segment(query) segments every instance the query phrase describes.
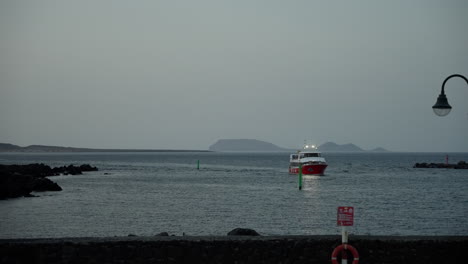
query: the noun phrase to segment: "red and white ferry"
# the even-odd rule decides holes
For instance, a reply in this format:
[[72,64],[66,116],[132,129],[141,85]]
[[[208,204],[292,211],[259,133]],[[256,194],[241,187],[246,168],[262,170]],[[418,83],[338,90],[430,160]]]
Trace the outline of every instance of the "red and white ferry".
[[306,145],[303,150],[299,150],[296,154],[291,154],[290,157],[289,173],[294,174],[298,174],[301,167],[302,169],[302,175],[324,175],[324,172],[328,165],[326,162],[325,158],[322,157],[320,152],[316,148],[314,145]]

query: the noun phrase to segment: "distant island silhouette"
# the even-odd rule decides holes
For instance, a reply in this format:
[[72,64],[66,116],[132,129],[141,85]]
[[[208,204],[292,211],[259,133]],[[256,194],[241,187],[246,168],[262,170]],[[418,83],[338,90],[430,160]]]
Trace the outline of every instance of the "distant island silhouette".
[[340,145],[333,142],[328,142],[323,144],[318,147],[319,150],[325,152],[359,152],[364,151],[363,149],[351,143],[347,144],[344,144]]
[[[283,148],[269,142],[253,139],[221,139],[209,147],[210,151],[226,152],[233,151],[243,151],[274,152],[295,151],[298,149],[293,149]],[[318,150],[322,152],[367,152],[367,151],[351,143],[347,144],[337,144],[333,142],[328,142],[319,146]],[[375,152],[389,152],[386,149],[379,147],[368,151]]]
[[278,146],[268,142],[254,139],[221,139],[209,147],[209,150],[222,152],[223,151],[255,151],[272,152],[291,151],[288,149],[282,148]]
[[371,150],[365,150],[351,143],[345,144],[340,145],[333,142],[328,142],[319,146],[318,149],[319,150],[323,152],[361,152],[365,151],[378,152],[387,152],[389,151],[381,147],[378,147]]
[[86,148],[66,147],[58,146],[36,145],[32,145],[25,147],[23,147],[7,143],[0,143],[0,152],[210,152],[207,150],[186,150],[164,149],[102,149]]

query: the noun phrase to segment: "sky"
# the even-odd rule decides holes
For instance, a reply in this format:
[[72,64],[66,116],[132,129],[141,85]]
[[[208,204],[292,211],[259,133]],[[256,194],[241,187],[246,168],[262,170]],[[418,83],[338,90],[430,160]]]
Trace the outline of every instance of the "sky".
[[329,1],[295,0],[258,0],[136,1],[0,0],[0,142],[25,146],[33,144],[99,148],[190,149],[207,149],[219,139],[255,139],[267,141],[286,148],[299,148],[305,140],[318,144],[332,141],[340,144],[353,143],[365,149],[381,147],[394,151],[431,152],[468,152],[468,84],[460,78],[449,79],[445,88],[452,111],[447,117],[437,117],[430,108],[435,102],[445,78],[452,74],[461,74],[468,77],[468,1],[460,0]]

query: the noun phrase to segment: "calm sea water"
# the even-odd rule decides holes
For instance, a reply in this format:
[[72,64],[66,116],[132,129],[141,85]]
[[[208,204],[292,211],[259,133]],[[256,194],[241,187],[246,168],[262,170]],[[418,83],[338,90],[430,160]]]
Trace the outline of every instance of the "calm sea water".
[[[297,189],[297,176],[287,174],[289,153],[98,153],[4,154],[0,156],[0,164],[12,164],[43,163],[53,166],[88,163],[99,168],[99,172],[91,172],[76,176],[62,176],[52,177],[64,190],[60,192],[36,193],[37,198],[20,198],[0,201],[0,238],[90,237],[124,236],[131,234],[150,236],[164,231],[176,235],[223,235],[237,227],[253,228],[263,235],[295,235],[340,234],[336,222],[336,210],[338,206],[355,206],[355,225],[350,229],[351,233],[365,235],[468,235],[468,170],[442,169],[412,169],[415,162],[444,162],[446,153],[324,153],[329,165],[325,176],[305,176],[302,191]],[[451,153],[450,162],[468,161],[468,153]],[[200,159],[200,170],[195,169]]]

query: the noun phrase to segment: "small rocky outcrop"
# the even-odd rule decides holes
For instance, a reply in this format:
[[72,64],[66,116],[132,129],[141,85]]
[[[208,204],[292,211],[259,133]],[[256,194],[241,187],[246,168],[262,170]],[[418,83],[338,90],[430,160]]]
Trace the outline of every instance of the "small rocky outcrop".
[[78,166],[71,165],[51,168],[50,166],[40,163],[42,164],[34,163],[36,164],[18,165],[0,165],[0,174],[13,174],[28,175],[36,177],[43,177],[63,175],[78,175],[83,173],[81,172],[92,171],[96,171],[99,169],[88,164],[85,164]]
[[93,167],[88,164],[84,164],[79,166],[70,165],[66,166],[58,167],[53,168],[52,170],[54,173],[54,175],[50,175],[50,176],[63,175],[80,175],[83,173],[81,172],[92,171],[97,171],[99,170],[95,167]]
[[29,164],[25,165],[0,165],[0,199],[14,198],[23,196],[28,197],[34,197],[31,194],[32,191],[40,192],[47,191],[61,191],[62,189],[59,185],[46,177],[50,176],[65,175],[75,175],[82,174],[83,171],[97,171],[98,169],[87,164],[76,166],[72,165],[52,168],[50,166],[43,164]]
[[37,178],[32,182],[34,183],[33,186],[32,190],[37,192],[50,191],[62,191],[62,188],[56,183],[47,178]]
[[464,161],[460,161],[456,164],[438,163],[417,163],[412,167],[415,168],[436,168],[455,169],[468,169],[468,163],[467,163]]
[[38,192],[47,191],[61,191],[62,189],[58,184],[45,177],[43,178],[29,175],[15,174],[0,174],[0,199],[4,199],[13,198],[24,196],[31,197],[31,192],[34,191]]
[[256,231],[252,229],[242,228],[236,228],[232,230],[226,235],[231,236],[260,236],[260,234],[256,232]]

